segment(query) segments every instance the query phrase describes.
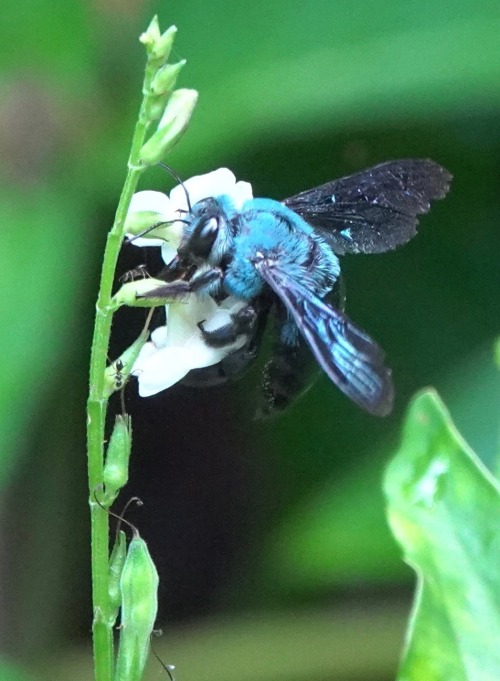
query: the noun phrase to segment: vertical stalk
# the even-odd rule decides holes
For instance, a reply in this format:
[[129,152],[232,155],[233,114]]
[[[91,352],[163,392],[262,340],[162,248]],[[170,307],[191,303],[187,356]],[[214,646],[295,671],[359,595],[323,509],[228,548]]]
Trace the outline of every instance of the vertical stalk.
[[[149,124],[146,115],[146,94],[142,102],[138,121],[134,132],[128,164],[128,170],[113,224],[106,241],[97,305],[90,364],[89,391],[87,406],[87,431],[89,498],[91,525],[91,559],[93,614],[93,640],[95,675],[96,681],[112,681],[114,664],[113,635],[114,616],[110,607],[108,591],[109,537],[109,515],[96,501],[95,494],[103,482],[105,421],[108,399],[105,392],[105,368],[112,324],[111,296],[115,269],[124,233],[124,225],[131,199],[144,168],[139,164],[139,154],[144,142]],[[142,92],[147,93],[153,70],[147,67]]]

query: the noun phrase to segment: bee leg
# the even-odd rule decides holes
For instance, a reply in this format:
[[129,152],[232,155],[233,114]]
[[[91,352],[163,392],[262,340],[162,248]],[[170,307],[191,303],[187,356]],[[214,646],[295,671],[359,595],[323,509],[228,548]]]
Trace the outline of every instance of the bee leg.
[[174,301],[181,300],[191,293],[202,291],[210,292],[213,287],[217,288],[223,275],[222,271],[218,268],[213,268],[188,281],[181,279],[177,279],[164,285],[150,291],[145,294],[138,294],[136,298],[153,298],[164,299],[166,303]]
[[[204,368],[191,370],[181,382],[185,385],[196,387],[222,384],[239,378],[252,364],[258,355],[264,334],[271,303],[267,296],[262,295],[251,302],[249,316],[255,315],[255,323],[248,326],[248,342],[242,347],[226,356],[219,364]],[[242,317],[246,312],[244,307],[236,316]]]
[[189,282],[190,288],[190,292],[204,291],[210,293],[217,289],[223,276],[222,270],[218,267],[214,267],[197,276],[195,275]]
[[245,346],[229,354],[217,364],[199,369],[192,369],[181,381],[182,384],[190,387],[210,387],[227,383],[240,377],[253,362],[257,355],[256,349],[251,350]]
[[207,330],[204,325],[204,321],[200,322],[198,325],[205,341],[208,346],[218,348],[233,344],[241,334],[246,334],[250,337],[253,333],[257,319],[257,314],[253,306],[249,304],[241,309],[237,312],[231,315],[231,321],[223,326],[213,330]]
[[285,321],[281,329],[281,333],[274,346],[271,358],[266,364],[263,371],[261,400],[256,413],[256,419],[263,419],[280,414],[309,389],[319,374],[320,370],[307,344],[291,325]]
[[141,264],[136,267],[129,270],[119,277],[119,281],[123,284],[129,282],[134,281],[139,278],[145,278],[149,276],[146,264]]

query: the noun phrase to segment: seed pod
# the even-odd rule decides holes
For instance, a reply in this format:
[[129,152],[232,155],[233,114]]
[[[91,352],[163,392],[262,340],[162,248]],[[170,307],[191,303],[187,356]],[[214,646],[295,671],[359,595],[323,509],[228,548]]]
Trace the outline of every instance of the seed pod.
[[121,575],[120,585],[121,591],[121,623],[119,647],[117,660],[115,681],[139,681],[145,665],[150,645],[150,637],[153,630],[157,612],[157,606],[158,574],[149,553],[146,543],[137,535],[131,540]]
[[131,424],[130,417],[126,415],[117,415],[113,430],[107,450],[103,474],[103,481],[105,485],[106,497],[115,498],[121,488],[124,487],[128,480],[128,468],[132,442]]

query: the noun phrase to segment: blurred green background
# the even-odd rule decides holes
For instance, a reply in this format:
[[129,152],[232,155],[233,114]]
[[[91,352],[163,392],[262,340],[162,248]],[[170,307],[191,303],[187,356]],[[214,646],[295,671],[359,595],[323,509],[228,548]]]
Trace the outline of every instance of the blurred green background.
[[[1,257],[3,335],[0,341],[0,481],[1,485],[0,642],[12,669],[3,676],[9,679],[90,679],[90,607],[84,433],[87,365],[102,247],[120,191],[140,94],[144,55],[137,38],[156,11],[164,28],[173,22],[180,28],[174,54],[188,60],[178,85],[199,89],[200,101],[188,132],[168,161],[185,178],[225,165],[254,186],[254,194],[278,199],[378,162],[401,157],[431,157],[455,174],[451,194],[422,221],[418,238],[395,254],[344,257],[348,314],[385,348],[396,379],[397,402],[394,414],[382,422],[361,413],[324,378],[283,418],[263,424],[252,421],[258,367],[237,384],[198,392],[179,386],[157,397],[139,401],[133,383],[127,388],[127,404],[134,420],[135,446],[131,480],[121,500],[138,493],[146,507],[130,515],[151,547],[161,578],[159,623],[165,635],[154,644],[163,661],[177,665],[177,679],[291,679],[385,681],[395,676],[414,580],[387,528],[380,480],[384,466],[398,440],[401,417],[410,394],[427,383],[438,387],[462,433],[492,469],[498,448],[497,427],[500,383],[492,363],[492,344],[499,330],[500,246],[500,4],[484,0],[380,0],[275,0],[251,4],[223,0],[159,3],[122,0],[4,2],[0,27],[0,202],[3,219]],[[126,312],[117,316],[111,356],[116,356],[138,331],[143,315]],[[146,176],[142,188],[171,189],[170,177],[156,169]],[[130,246],[121,259],[121,272],[144,261],[144,253]],[[165,673],[152,660],[149,679]]]

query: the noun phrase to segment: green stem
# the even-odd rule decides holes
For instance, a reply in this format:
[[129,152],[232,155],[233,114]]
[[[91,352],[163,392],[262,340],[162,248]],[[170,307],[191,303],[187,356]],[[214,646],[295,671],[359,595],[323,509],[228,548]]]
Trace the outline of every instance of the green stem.
[[[111,307],[112,286],[118,257],[124,234],[124,225],[131,199],[144,168],[139,164],[139,154],[147,133],[146,95],[142,102],[138,121],[134,133],[128,164],[128,170],[113,224],[106,241],[97,305],[90,364],[90,383],[87,407],[87,427],[89,500],[91,519],[91,559],[93,606],[93,637],[95,676],[96,681],[112,681],[114,664],[113,635],[114,615],[109,603],[108,587],[109,573],[109,515],[96,501],[95,493],[103,484],[105,420],[108,400],[105,391],[105,370],[112,323],[113,311]],[[146,69],[143,92],[147,92],[154,71],[149,65]]]

